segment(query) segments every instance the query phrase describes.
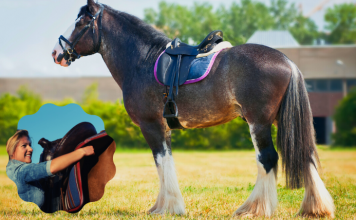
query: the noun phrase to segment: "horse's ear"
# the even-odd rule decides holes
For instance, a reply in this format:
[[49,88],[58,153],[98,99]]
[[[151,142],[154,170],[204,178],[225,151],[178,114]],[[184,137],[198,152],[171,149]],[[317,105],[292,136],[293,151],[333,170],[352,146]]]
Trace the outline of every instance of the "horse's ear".
[[88,6],[93,5],[95,5],[95,1],[93,0],[87,0],[87,4]]
[[97,8],[96,6],[97,6],[94,0],[87,0],[88,11],[89,9],[90,13],[95,14],[95,12]]

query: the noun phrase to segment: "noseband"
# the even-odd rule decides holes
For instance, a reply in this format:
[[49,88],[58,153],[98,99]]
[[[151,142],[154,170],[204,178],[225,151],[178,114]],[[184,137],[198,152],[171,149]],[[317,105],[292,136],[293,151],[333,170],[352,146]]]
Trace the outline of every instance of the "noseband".
[[[100,48],[101,42],[101,34],[102,26],[101,22],[104,9],[104,6],[100,4],[100,9],[94,16],[88,11],[86,11],[86,13],[92,20],[82,29],[78,35],[74,40],[73,43],[72,43],[62,35],[59,38],[59,44],[64,52],[63,57],[63,58],[69,62],[75,61],[75,59],[78,59],[82,56],[76,52],[75,47],[76,45],[82,37],[91,26],[93,24],[92,29],[93,27],[93,34],[95,31],[93,22],[98,18],[99,39],[98,43],[95,49],[93,54],[98,52]],[[70,47],[71,48],[65,49],[65,48],[62,44],[62,41],[66,42]]]

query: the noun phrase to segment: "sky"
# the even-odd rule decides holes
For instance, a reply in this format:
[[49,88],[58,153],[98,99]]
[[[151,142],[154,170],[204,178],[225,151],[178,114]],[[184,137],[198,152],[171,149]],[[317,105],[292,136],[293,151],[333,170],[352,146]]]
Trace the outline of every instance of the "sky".
[[[75,20],[80,7],[86,4],[87,0],[0,0],[0,77],[15,77],[19,78],[34,77],[78,77],[101,76],[111,76],[100,55],[97,54],[76,60],[71,66],[66,68],[55,64],[51,56],[52,50],[60,35],[64,33],[67,29]],[[158,9],[158,3],[162,0],[98,0],[116,9],[136,16],[142,19],[144,16],[144,8],[151,8]],[[321,31],[324,27],[323,17],[327,8],[339,3],[350,2],[356,3],[356,0],[329,0],[322,10],[314,13],[311,17],[316,23]],[[188,6],[192,6],[195,2],[208,2],[216,8],[222,5],[228,7],[233,2],[239,2],[239,0],[180,0],[179,4]],[[303,14],[307,14],[314,8],[325,0],[289,0],[289,2],[298,5],[302,5]],[[268,5],[271,0],[258,0]],[[173,3],[178,1],[166,0],[166,2]]]
[[38,163],[39,161],[40,155],[44,149],[37,142],[42,138],[52,141],[65,137],[63,136],[72,129],[76,125],[82,122],[90,122],[95,128],[97,132],[105,130],[103,120],[99,117],[94,115],[90,115],[85,112],[79,105],[75,104],[69,104],[65,106],[61,107],[57,106],[53,104],[44,104],[35,114],[22,117],[18,123],[18,129],[23,129],[28,130],[31,139],[33,151],[32,160],[33,163]]

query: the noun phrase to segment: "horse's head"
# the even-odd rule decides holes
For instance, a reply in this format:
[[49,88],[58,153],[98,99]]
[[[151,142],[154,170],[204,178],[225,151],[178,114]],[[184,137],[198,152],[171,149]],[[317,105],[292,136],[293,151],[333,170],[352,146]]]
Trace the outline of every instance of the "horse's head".
[[100,4],[95,3],[94,0],[88,0],[87,5],[83,6],[80,10],[77,18],[64,34],[59,37],[59,39],[52,52],[52,56],[55,63],[60,65],[66,67],[70,65],[72,61],[74,61],[82,56],[93,54],[99,51],[101,42],[101,23],[104,7]]
[[43,150],[43,153],[42,151],[40,162],[52,160],[54,155],[56,152],[58,144],[61,140],[62,139],[58,139],[54,141],[50,141],[44,138],[43,138],[39,140],[38,144],[42,146]]

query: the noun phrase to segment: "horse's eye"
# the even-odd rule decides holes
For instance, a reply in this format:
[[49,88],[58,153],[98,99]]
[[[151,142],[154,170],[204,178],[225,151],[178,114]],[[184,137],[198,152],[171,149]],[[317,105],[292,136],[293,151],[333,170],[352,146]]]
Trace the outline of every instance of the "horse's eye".
[[76,22],[75,26],[78,27],[83,24],[83,19],[82,18]]

